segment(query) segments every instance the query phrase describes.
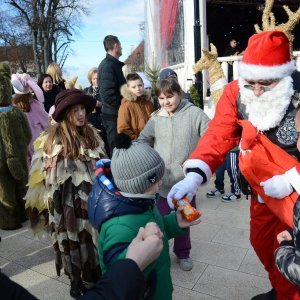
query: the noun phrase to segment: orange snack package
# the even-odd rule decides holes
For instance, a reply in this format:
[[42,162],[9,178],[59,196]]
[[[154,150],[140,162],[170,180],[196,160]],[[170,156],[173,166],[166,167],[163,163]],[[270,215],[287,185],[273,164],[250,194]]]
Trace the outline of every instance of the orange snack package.
[[189,201],[185,196],[184,198],[183,198],[179,200],[173,199],[173,203],[176,208],[181,207],[183,207],[183,209],[181,212],[186,221],[191,222],[197,219],[201,216],[201,212],[196,209],[193,207],[191,205]]

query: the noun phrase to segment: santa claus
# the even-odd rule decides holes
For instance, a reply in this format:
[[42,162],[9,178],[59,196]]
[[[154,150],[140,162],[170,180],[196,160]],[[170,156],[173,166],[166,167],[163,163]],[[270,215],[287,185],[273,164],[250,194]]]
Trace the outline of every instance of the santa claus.
[[[250,240],[253,247],[268,273],[272,288],[269,292],[255,296],[253,300],[273,299],[282,300],[291,300],[300,299],[298,292],[298,287],[293,285],[282,276],[274,265],[274,252],[278,245],[276,237],[278,233],[289,227],[292,219],[292,208],[300,190],[299,188],[300,176],[297,170],[299,166],[297,159],[299,155],[296,146],[296,139],[291,132],[295,129],[294,119],[295,115],[295,108],[299,103],[298,95],[295,91],[295,63],[291,58],[288,38],[282,31],[268,31],[252,35],[239,66],[239,80],[229,83],[225,88],[216,108],[215,118],[209,123],[209,128],[184,166],[186,177],[172,188],[168,196],[168,203],[172,207],[172,198],[180,199],[187,194],[195,194],[200,186],[209,180],[217,168],[224,160],[227,152],[239,144],[241,149],[239,159],[242,164],[242,170],[252,189],[250,213],[251,217],[250,226]],[[276,203],[280,203],[282,209],[276,209]],[[281,153],[284,157],[284,164],[280,162]]]

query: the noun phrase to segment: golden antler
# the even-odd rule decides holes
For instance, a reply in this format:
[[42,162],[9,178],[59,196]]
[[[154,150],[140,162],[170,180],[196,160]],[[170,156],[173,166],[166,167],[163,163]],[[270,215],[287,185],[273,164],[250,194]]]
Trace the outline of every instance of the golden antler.
[[300,20],[300,6],[296,12],[292,12],[289,8],[288,6],[284,5],[283,7],[288,16],[288,21],[285,23],[283,23],[276,25],[276,22],[274,14],[272,13],[272,9],[274,2],[274,0],[266,0],[262,18],[262,29],[257,25],[259,24],[255,24],[255,29],[257,33],[264,31],[279,30],[284,32],[287,36],[290,42],[291,48],[292,50],[292,43],[294,39],[294,37],[292,33],[292,31],[299,22]]

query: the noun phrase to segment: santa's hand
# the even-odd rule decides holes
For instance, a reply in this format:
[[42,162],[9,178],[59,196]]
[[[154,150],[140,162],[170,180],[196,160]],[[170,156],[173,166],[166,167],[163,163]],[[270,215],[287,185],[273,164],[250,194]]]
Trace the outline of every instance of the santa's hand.
[[274,198],[281,199],[289,195],[293,192],[293,188],[288,179],[285,173],[281,175],[276,175],[269,179],[265,181],[260,183],[260,186],[262,186],[266,195],[271,197]]
[[203,177],[197,173],[193,172],[189,172],[184,179],[180,181],[176,184],[173,186],[168,195],[167,198],[168,203],[171,209],[174,209],[173,200],[173,199],[177,199],[177,200],[181,199],[186,195],[188,194],[195,195],[198,189],[198,188],[203,181]]

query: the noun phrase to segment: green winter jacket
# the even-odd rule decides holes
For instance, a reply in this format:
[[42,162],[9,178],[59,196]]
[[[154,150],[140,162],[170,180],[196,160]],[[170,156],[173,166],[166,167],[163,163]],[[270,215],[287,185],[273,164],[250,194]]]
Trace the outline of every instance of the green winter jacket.
[[[130,214],[114,217],[104,222],[101,228],[98,243],[98,248],[100,259],[100,263],[102,272],[106,272],[106,267],[104,263],[104,259],[105,253],[122,243],[130,243],[136,236],[140,227],[144,227],[149,222],[156,222],[160,229],[164,235],[163,241],[164,247],[159,257],[143,271],[146,282],[151,280],[151,286],[154,287],[153,291],[154,293],[151,299],[162,300],[172,299],[172,295],[173,287],[170,272],[170,266],[169,247],[168,240],[185,232],[185,230],[180,228],[177,223],[176,214],[172,213],[165,216],[161,216],[156,206],[150,206],[144,213],[138,214]],[[122,252],[117,255],[114,260],[125,258],[127,250],[127,246]]]

